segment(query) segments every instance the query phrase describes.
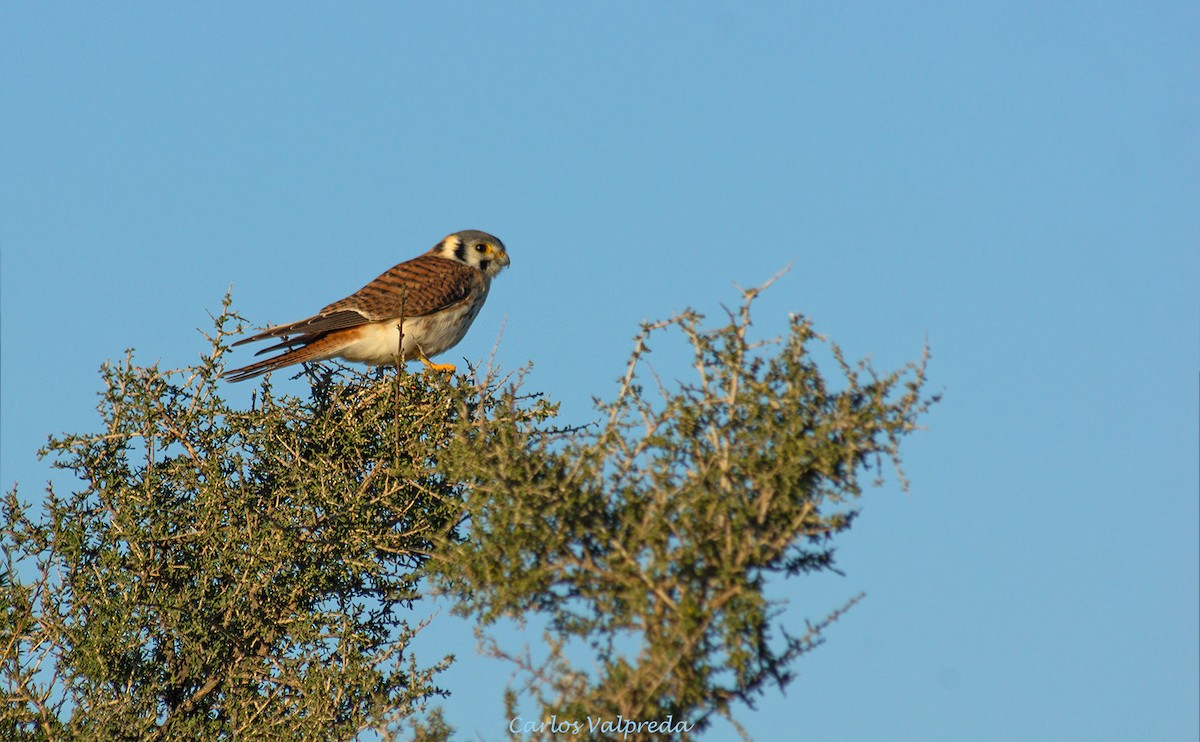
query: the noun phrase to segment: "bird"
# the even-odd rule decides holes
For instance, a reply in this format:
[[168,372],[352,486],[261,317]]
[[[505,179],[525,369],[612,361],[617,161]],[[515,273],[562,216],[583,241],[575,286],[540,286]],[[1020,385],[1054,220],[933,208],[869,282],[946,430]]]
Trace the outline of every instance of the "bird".
[[448,235],[427,252],[391,268],[350,296],[332,303],[313,316],[294,322],[268,327],[261,332],[233,343],[233,347],[268,339],[279,339],[278,343],[259,351],[256,356],[284,349],[284,353],[223,373],[225,380],[239,382],[294,364],[339,358],[374,365],[396,364],[402,361],[419,360],[432,370],[454,373],[454,364],[433,364],[429,359],[450,349],[462,340],[483,306],[490,290],[491,282],[511,261],[501,240],[480,230],[464,230]]

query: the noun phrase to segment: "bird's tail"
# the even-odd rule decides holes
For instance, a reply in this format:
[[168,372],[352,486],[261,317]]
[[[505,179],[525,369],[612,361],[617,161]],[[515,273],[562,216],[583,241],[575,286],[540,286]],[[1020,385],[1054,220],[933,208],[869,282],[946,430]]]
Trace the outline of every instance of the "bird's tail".
[[[294,364],[326,360],[335,357],[344,344],[343,340],[324,335],[300,347],[293,348],[277,356],[224,372],[221,377],[230,382],[244,381]],[[268,352],[281,347],[287,343],[271,347],[261,352]],[[304,342],[298,338],[295,342]]]

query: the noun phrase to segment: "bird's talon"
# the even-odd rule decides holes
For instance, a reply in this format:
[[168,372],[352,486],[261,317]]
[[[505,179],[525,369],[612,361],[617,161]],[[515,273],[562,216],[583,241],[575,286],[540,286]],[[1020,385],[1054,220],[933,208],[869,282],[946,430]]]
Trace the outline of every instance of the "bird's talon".
[[456,370],[456,366],[450,363],[436,364],[431,361],[423,355],[418,358],[425,365],[427,369],[447,373],[454,373]]

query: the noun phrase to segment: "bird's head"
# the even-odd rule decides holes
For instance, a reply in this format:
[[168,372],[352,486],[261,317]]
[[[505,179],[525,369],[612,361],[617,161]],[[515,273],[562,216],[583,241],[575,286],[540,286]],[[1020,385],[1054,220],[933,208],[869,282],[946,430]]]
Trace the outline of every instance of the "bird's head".
[[448,235],[431,251],[443,257],[478,268],[489,278],[493,278],[505,267],[509,265],[510,261],[505,247],[501,241],[493,235],[477,230],[465,230]]

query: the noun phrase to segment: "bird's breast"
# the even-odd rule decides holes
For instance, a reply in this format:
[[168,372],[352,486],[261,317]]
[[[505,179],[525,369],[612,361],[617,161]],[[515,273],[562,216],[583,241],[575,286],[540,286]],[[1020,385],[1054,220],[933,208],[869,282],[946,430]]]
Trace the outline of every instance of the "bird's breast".
[[445,352],[461,341],[478,314],[483,301],[466,301],[460,305],[425,316],[405,319],[403,323],[403,339],[398,329],[398,320],[387,320],[357,327],[357,336],[343,348],[338,355],[348,361],[379,365],[395,363],[398,353],[402,353],[405,361],[417,359],[418,351],[428,358]]

